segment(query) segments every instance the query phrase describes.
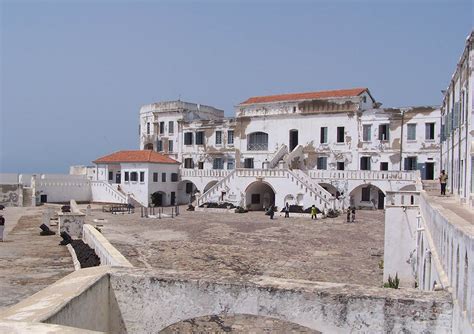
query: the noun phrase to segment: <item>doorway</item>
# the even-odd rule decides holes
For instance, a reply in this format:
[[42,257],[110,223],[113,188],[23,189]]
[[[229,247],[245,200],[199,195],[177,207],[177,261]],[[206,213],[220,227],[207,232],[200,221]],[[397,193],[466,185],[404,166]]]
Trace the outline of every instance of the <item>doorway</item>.
[[378,209],[384,209],[384,202],[385,196],[383,192],[379,190],[378,193]]
[[42,194],[41,196],[40,194],[40,203],[47,203],[47,196],[46,194]]
[[425,179],[428,180],[434,180],[435,175],[434,174],[434,162],[425,162]]
[[115,180],[117,184],[120,184],[121,182],[121,173],[119,170],[116,174],[116,180]]
[[151,195],[152,202],[155,207],[160,207],[165,205],[165,198],[166,194],[164,192],[158,191]]
[[171,192],[171,200],[170,198],[171,205],[176,205],[175,200],[176,202],[176,194],[175,192]]
[[297,145],[298,147],[298,130],[290,130],[289,135],[289,151],[291,152]]

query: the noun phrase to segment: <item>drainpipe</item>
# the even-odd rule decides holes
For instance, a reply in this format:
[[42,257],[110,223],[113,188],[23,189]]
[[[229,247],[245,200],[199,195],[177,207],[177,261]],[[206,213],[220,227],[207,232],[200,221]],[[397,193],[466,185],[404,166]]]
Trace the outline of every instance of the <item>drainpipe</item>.
[[399,171],[402,171],[402,163],[403,145],[403,136],[404,114],[405,110],[402,110],[401,113],[402,118],[401,119],[401,130],[400,147],[400,154]]

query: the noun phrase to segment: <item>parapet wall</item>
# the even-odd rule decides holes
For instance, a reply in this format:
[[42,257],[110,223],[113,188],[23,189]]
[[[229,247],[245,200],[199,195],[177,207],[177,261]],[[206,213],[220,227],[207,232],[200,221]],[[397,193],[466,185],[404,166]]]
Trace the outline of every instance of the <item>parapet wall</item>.
[[100,259],[102,265],[108,265],[126,267],[133,267],[131,263],[99,232],[96,228],[88,224],[83,224],[83,241],[93,248],[96,254]]

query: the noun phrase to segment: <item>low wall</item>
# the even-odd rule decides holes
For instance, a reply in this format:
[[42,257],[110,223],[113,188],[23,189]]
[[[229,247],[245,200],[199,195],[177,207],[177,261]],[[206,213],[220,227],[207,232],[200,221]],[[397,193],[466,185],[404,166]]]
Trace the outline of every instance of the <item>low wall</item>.
[[64,232],[68,233],[71,237],[76,238],[82,238],[83,232],[83,227],[86,215],[84,213],[64,212],[60,212],[58,215],[58,227],[59,233]]
[[449,294],[445,292],[422,292],[414,289],[402,290],[376,288],[364,286],[319,282],[288,280],[271,277],[260,277],[251,282],[232,282],[216,281],[211,277],[206,278],[194,277],[192,273],[172,273],[168,274],[136,269],[132,271],[120,267],[110,277],[111,287],[115,294],[127,330],[131,333],[142,333],[157,332],[175,323],[208,315],[242,314],[269,317],[291,322],[325,333],[349,333],[356,332],[379,333],[451,333],[452,307]]
[[474,232],[471,221],[467,221],[458,216],[453,212],[448,212],[443,208],[429,201],[429,196],[423,191],[420,198],[420,208],[422,216],[420,234],[418,238],[417,272],[420,280],[420,288],[428,290],[432,289],[435,283],[447,289],[452,293],[454,302],[454,322],[453,331],[465,333],[474,333],[473,325],[474,319]]
[[83,227],[83,241],[89,245],[94,250],[96,254],[100,259],[102,265],[107,265],[127,267],[133,267],[131,263],[98,231],[92,225],[86,224]]
[[[0,321],[16,321],[32,323],[46,323],[62,325],[103,332],[108,332],[112,329],[111,322],[120,323],[117,319],[118,313],[114,307],[114,303],[109,301],[109,288],[108,267],[95,267],[76,271],[19,303],[0,312]],[[5,332],[12,333],[12,329]]]
[[36,178],[35,190],[36,188],[37,203],[41,199],[40,195],[47,195],[47,202],[60,203],[68,202],[72,199],[81,202],[90,202],[92,199],[92,195],[90,181],[85,176],[67,175],[51,175],[43,174]]
[[23,189],[22,185],[18,184],[12,184],[8,183],[10,184],[0,184],[0,204],[6,206],[23,206]]

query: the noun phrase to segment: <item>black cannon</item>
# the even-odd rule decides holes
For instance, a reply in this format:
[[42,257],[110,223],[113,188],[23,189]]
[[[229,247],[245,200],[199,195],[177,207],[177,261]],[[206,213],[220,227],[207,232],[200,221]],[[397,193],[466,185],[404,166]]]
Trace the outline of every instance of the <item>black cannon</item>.
[[60,245],[65,245],[70,244],[73,240],[70,235],[66,232],[61,232],[60,235],[63,239],[60,243]]
[[48,226],[44,224],[42,224],[41,223],[40,228],[42,231],[40,233],[41,236],[46,236],[53,235],[57,234],[55,232],[50,230]]

